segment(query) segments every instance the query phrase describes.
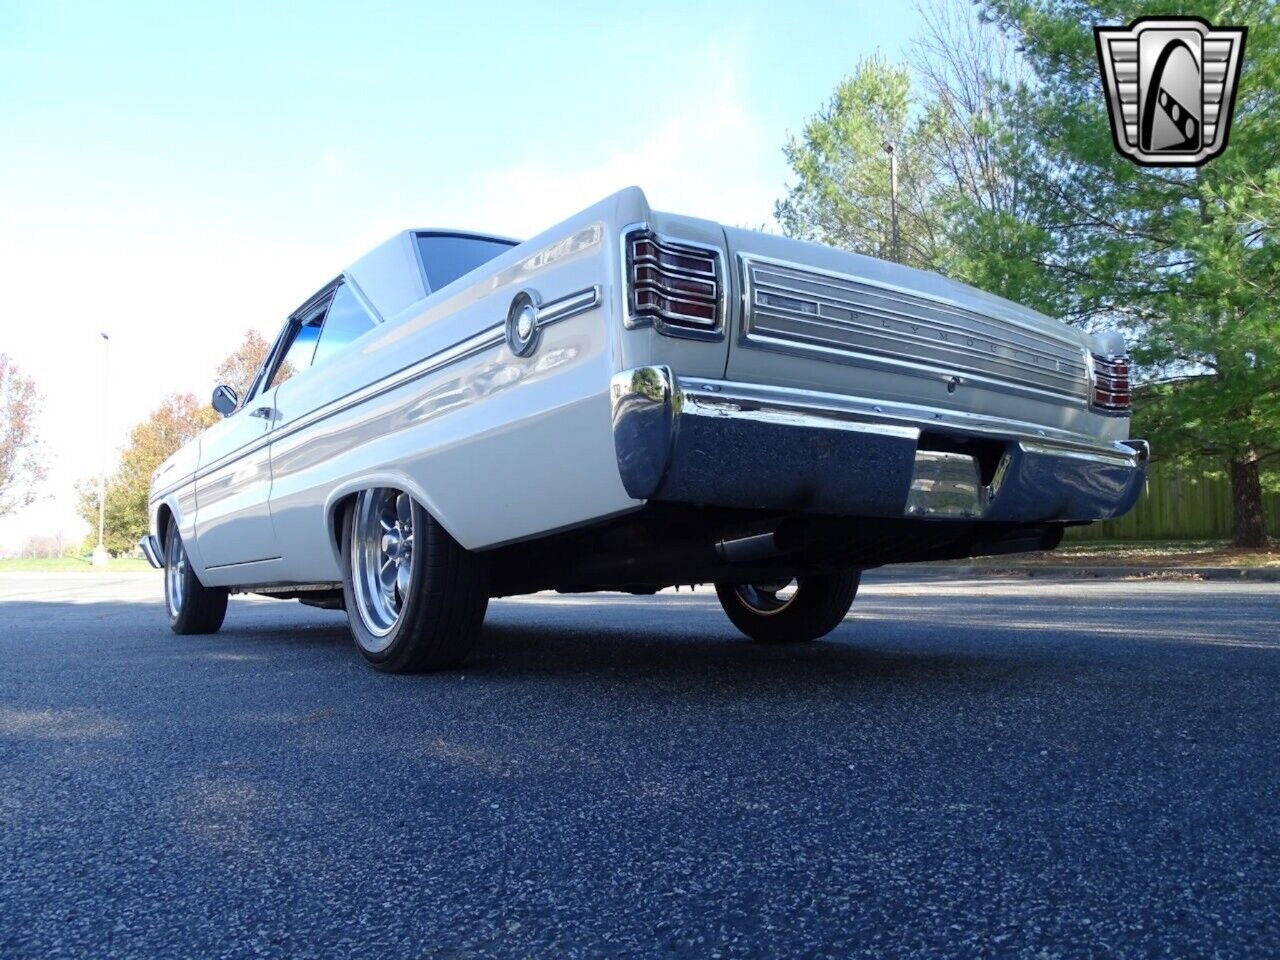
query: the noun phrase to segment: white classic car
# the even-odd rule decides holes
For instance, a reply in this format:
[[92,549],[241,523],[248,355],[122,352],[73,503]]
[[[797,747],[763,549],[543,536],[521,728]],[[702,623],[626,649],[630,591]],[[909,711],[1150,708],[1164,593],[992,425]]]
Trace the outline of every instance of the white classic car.
[[1119,515],[1131,508],[1143,483],[1149,448],[1128,438],[1129,367],[1118,335],[1089,335],[1010,302],[926,272],[817,245],[651,210],[641,190],[629,187],[525,243],[451,230],[406,231],[381,245],[313,295],[288,319],[245,397],[219,386],[213,404],[226,418],[166,460],[153,477],[150,533],[140,545],[153,565],[164,568],[169,623],[179,634],[217,631],[231,592],[252,592],[346,610],[358,649],[379,670],[406,671],[455,666],[472,648],[491,597],[546,590],[650,593],[670,585],[712,583],[731,622],[755,640],[803,642],[826,634],[846,617],[864,569],[884,564],[1053,548],[1067,526]]

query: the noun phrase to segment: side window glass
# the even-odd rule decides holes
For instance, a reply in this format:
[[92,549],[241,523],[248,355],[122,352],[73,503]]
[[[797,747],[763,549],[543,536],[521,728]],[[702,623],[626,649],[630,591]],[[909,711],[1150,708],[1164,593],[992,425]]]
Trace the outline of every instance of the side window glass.
[[267,388],[268,390],[286,381],[300,371],[310,366],[319,335],[323,312],[305,320],[293,329],[292,340],[277,367]]
[[340,351],[375,325],[373,320],[347,285],[343,284],[337,290],[331,302],[314,354],[313,363],[318,363]]
[[247,408],[251,400],[259,398],[267,392],[269,388],[266,380],[271,373],[271,360],[278,352],[286,349],[291,340],[295,324],[291,320],[286,322],[284,326],[272,342],[266,354],[262,359],[245,394],[240,400],[239,409]]

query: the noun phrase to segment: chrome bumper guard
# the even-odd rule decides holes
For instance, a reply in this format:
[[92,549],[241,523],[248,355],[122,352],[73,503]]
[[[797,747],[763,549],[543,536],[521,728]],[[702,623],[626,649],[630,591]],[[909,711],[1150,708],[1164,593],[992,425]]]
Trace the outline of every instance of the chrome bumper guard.
[[139,541],[138,545],[149,564],[154,568],[159,569],[163,567],[163,563],[160,558],[161,556],[156,538],[152,535],[148,534]]
[[[1145,440],[1107,443],[1044,428],[964,414],[779,388],[701,379],[677,380],[667,366],[648,366],[616,374],[611,383],[613,430],[620,477],[628,494],[637,499],[848,516],[959,519],[1028,523],[1090,521],[1122,515],[1132,507],[1143,486],[1149,453]],[[918,449],[924,422],[931,432],[1001,440],[1005,450],[990,482],[983,482],[976,458],[966,454]]]

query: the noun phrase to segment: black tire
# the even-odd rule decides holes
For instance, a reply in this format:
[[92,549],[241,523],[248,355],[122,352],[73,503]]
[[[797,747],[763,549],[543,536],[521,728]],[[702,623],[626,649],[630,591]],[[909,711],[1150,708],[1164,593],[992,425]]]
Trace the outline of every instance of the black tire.
[[769,643],[795,643],[815,640],[831,632],[843,621],[855,598],[860,580],[860,571],[850,571],[827,575],[798,577],[794,595],[770,612],[752,605],[744,595],[743,585],[716,583],[716,592],[723,609],[733,624],[751,640]]
[[171,523],[166,534],[165,547],[165,599],[170,627],[178,635],[212,634],[219,630],[225,618],[229,592],[226,588],[206,587],[200,582],[187,558],[176,524]]
[[374,668],[387,673],[410,673],[450,669],[460,665],[473,648],[481,632],[489,598],[482,560],[459,545],[417,502],[408,497],[412,512],[413,562],[397,619],[387,632],[380,635],[370,628],[356,593],[356,565],[353,559],[353,539],[359,498],[344,511],[341,536],[344,603],[356,646]]

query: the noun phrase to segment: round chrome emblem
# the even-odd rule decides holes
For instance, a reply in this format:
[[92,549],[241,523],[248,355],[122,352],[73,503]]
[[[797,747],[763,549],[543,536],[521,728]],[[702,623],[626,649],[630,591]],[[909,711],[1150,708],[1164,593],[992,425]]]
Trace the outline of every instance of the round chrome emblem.
[[518,314],[516,322],[516,337],[522,343],[527,342],[532,338],[536,325],[536,313],[532,305],[525,305]]
[[513,299],[507,318],[506,327],[506,337],[510,348],[516,356],[530,356],[536,349],[539,335],[537,302],[534,295],[529,291],[521,291]]

